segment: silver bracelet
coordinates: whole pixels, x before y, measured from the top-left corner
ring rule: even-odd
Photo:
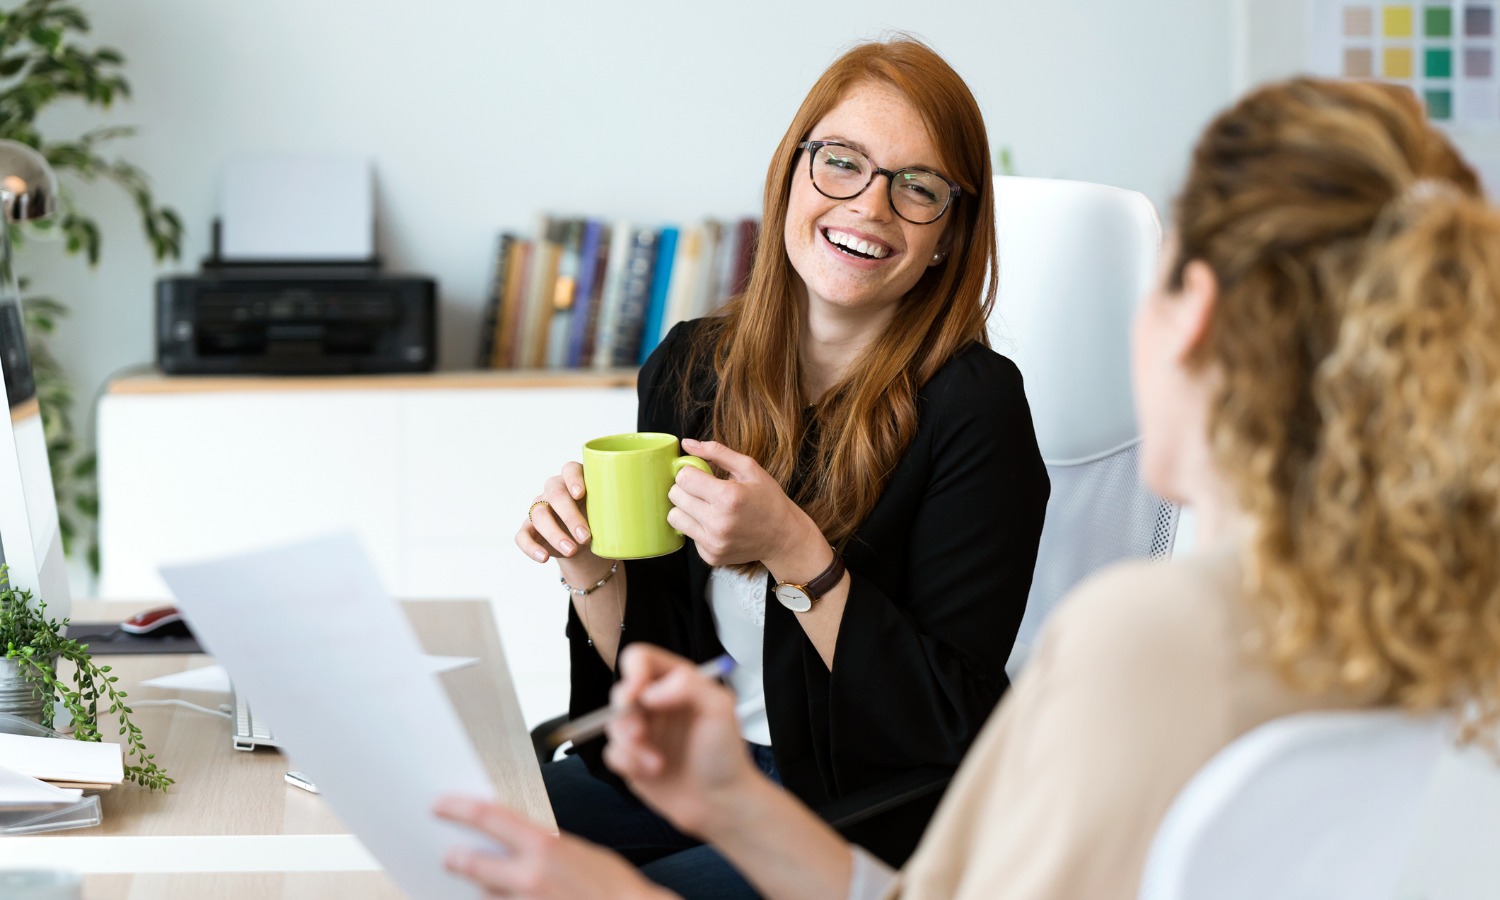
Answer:
[[[559,580],[572,596],[584,597],[597,590],[609,581],[618,570],[619,561],[614,561],[606,574],[593,585],[586,588],[575,588],[568,584],[565,577],[560,576]]]
[[[588,596],[597,590],[610,580],[618,570],[619,560],[612,562],[610,570],[592,586],[580,589],[570,586],[564,577],[560,576],[560,582],[571,595],[583,598],[582,620],[585,630],[587,645],[593,648],[594,642],[589,631]],[[622,619],[620,626],[622,633],[625,627]]]

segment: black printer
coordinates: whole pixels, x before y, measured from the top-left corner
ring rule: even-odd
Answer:
[[[157,364],[168,374],[274,374],[297,375],[422,372],[434,369],[436,358],[436,284],[432,278],[381,274],[374,265],[230,265],[205,261],[201,275],[159,278],[156,299]]]

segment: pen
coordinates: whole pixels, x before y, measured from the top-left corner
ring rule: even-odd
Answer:
[[[548,744],[554,749],[569,741],[575,744],[602,734],[607,724],[619,711],[611,706],[606,706],[581,716],[563,725],[549,735]],[[735,669],[736,663],[727,653],[696,667],[696,671],[703,677],[722,679]]]

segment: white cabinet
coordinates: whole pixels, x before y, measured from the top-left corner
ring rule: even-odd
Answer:
[[[513,537],[542,482],[590,438],[635,429],[634,372],[612,373],[442,373],[426,376],[326,378],[196,378],[147,376],[116,381],[100,403],[98,425],[100,501],[101,597],[124,599],[168,598],[170,594],[155,571],[160,564],[243,550],[346,529],[358,533],[391,594],[407,599],[489,598],[528,725],[564,711],[567,697],[566,596],[557,582],[557,566],[528,560],[514,547]]]

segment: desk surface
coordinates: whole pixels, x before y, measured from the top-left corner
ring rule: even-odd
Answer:
[[[363,898],[398,898],[404,896],[318,797],[287,784],[283,774],[296,766],[274,750],[238,751],[231,747],[229,720],[174,706],[136,706],[133,718],[144,731],[148,747],[177,782],[166,795],[124,785],[103,794],[104,823],[96,828],[0,839],[0,864],[71,868],[85,872],[85,900],[174,900],[178,898],[318,898],[338,895]],[[552,828],[556,828],[487,603],[480,601],[429,601],[404,604],[423,648],[431,654],[477,657],[481,662],[440,676],[502,800]],[[133,701],[176,697],[214,707],[221,698],[138,687],[142,680],[211,663],[202,655],[110,657],[108,661]],[[79,602],[72,615],[78,621],[119,620],[140,610],[141,604]]]

